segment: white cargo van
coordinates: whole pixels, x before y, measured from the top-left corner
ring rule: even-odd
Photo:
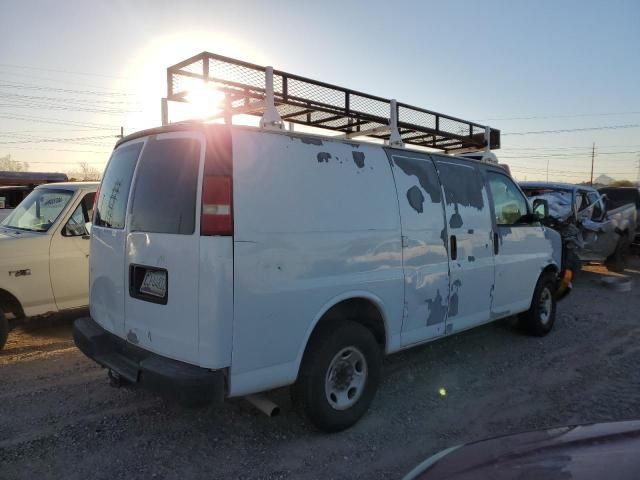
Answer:
[[[368,409],[379,382],[382,356],[517,313],[531,332],[542,336],[551,330],[555,317],[555,296],[561,272],[561,244],[559,234],[540,225],[520,189],[501,167],[467,159],[323,137],[237,126],[194,124],[175,125],[133,134],[119,142],[110,159],[99,192],[92,231],[90,269],[90,318],[78,320],[73,327],[76,346],[119,378],[195,402],[240,396],[289,385],[313,423],[324,430],[340,430],[354,423]]]
[[[544,336],[554,326],[556,297],[568,286],[569,272],[564,272],[560,235],[538,223],[548,206],[544,199],[531,206],[503,167],[482,160],[500,145],[499,130],[409,105],[205,52],[167,69],[168,91],[162,110],[164,127],[131,135],[118,142],[106,169],[95,210],[90,263],[90,316],[74,324],[74,342],[88,356],[107,368],[115,383],[138,384],[189,403],[203,403],[291,385],[294,401],[317,427],[330,432],[344,429],[356,422],[368,409],[379,383],[382,356],[518,313],[531,333]],[[194,78],[225,93],[224,125],[197,122],[168,125],[168,101],[185,101]],[[332,130],[341,136],[332,138],[283,131],[284,121]],[[410,149],[405,144],[458,153],[484,151],[480,161]],[[261,129],[231,125],[234,114],[261,115]],[[388,142],[388,146],[352,140],[363,135]]]

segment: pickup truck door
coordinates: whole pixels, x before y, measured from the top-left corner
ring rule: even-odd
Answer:
[[[86,224],[92,219],[92,211],[95,193],[80,192],[80,193],[68,216],[53,235],[50,246],[49,255],[51,283],[57,308],[61,310],[82,307],[88,305],[89,263],[89,232],[86,228]]]
[[[446,231],[444,235],[448,244],[450,280],[450,293],[446,326],[446,333],[463,330],[490,320],[491,294],[493,290],[494,276],[492,221],[488,195],[479,167],[470,161],[464,162],[439,155],[432,155],[437,168],[444,192]]]
[[[591,217],[582,219],[583,235],[585,242],[582,256],[586,259],[601,260],[605,259],[614,253],[618,243],[619,236],[616,232],[617,222],[606,212],[604,204],[599,194],[594,192],[589,192],[588,195],[592,208]]]

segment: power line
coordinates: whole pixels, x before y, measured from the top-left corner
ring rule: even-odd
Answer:
[[[640,124],[631,124],[627,125],[620,125],[608,126],[592,127],[569,129],[546,130],[536,131],[514,132],[504,132],[500,135],[519,135],[542,134],[565,133],[582,131],[605,130],[625,129],[630,128],[639,128]]]
[[[84,122],[69,120],[38,116],[33,116],[16,113],[5,113],[0,113],[0,118],[39,123],[46,123],[53,124],[74,126],[97,129],[110,129],[114,130],[119,129],[120,125],[115,125],[99,124],[91,122]]]
[[[107,154],[111,153],[111,150],[103,150],[99,151],[91,150],[64,149],[47,147],[48,148],[30,147],[26,147],[16,146],[10,145],[12,146],[5,146],[1,148],[6,149],[10,149],[29,150],[52,151],[72,152],[79,153],[90,153],[103,154]],[[37,163],[35,162],[29,162],[32,163]]]
[[[574,114],[554,115],[532,116],[508,117],[486,118],[487,119],[474,120],[477,122],[492,121],[523,120],[542,119],[565,118],[575,118],[588,117],[605,116],[628,115],[635,115],[640,114],[640,111],[629,111],[625,112],[615,112],[593,113]]]
[[[0,86],[4,88],[13,88],[21,90],[51,91],[53,92],[68,93],[83,95],[97,95],[104,96],[123,97],[134,96],[137,94],[121,92],[101,92],[93,90],[85,90],[62,88],[40,85],[34,84],[13,82],[9,81],[10,82],[3,81]]]
[[[0,63],[0,67],[5,67],[23,69],[42,71],[48,72],[61,73],[71,75],[79,75],[96,77],[128,80],[130,77],[111,75],[91,73],[89,72],[83,72],[71,71],[59,69],[52,69],[46,68],[12,64]]]
[[[91,85],[84,83],[75,82],[64,79],[59,79],[48,77],[37,76],[20,73],[12,72],[4,70],[0,70],[0,74],[5,75],[27,78],[38,80],[42,80],[48,82],[61,83],[65,85],[74,85],[86,88],[89,88],[101,90],[105,90],[109,92],[127,92],[127,90],[119,89],[113,89],[113,88],[95,85]],[[131,94],[135,94],[135,92],[128,90]]]

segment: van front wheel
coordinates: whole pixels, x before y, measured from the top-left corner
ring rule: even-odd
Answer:
[[[304,356],[299,377],[292,389],[292,397],[308,418],[318,429],[328,432],[335,432],[343,430],[353,425],[365,414],[371,403],[378,387],[381,371],[381,351],[372,333],[367,328],[355,322],[346,320],[321,325],[320,330],[315,332]]]
[[[530,309],[520,315],[519,319],[521,323],[530,334],[537,336],[543,336],[549,333],[553,327],[555,321],[556,311],[556,301],[555,296],[557,283],[554,272],[546,272],[541,275],[535,289]]]

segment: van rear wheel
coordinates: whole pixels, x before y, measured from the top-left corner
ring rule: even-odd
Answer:
[[[292,398],[312,424],[322,431],[335,432],[343,430],[355,424],[367,411],[374,397],[380,380],[381,368],[381,351],[373,335],[367,328],[353,321],[346,320],[328,323],[315,332],[304,356],[299,377],[292,389]]]
[[[9,329],[8,321],[1,309],[0,312],[0,352],[4,347],[7,340]]]
[[[552,329],[555,321],[556,311],[556,300],[555,296],[557,284],[556,277],[553,272],[545,272],[540,277],[535,289],[530,309],[519,316],[520,322],[529,333],[536,336],[543,336],[549,333]]]

